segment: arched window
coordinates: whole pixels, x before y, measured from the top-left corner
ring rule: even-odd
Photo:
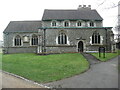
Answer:
[[[77,24],[77,26],[82,26],[82,25],[81,21],[78,21]]]
[[[100,44],[100,37],[99,33],[93,33],[92,38],[92,44]]]
[[[32,35],[31,44],[32,45],[38,45],[38,39],[37,35]]]
[[[90,27],[93,27],[94,26],[94,22],[92,20],[89,24]]]
[[[64,27],[69,27],[69,21],[65,21],[64,23]]]
[[[67,44],[67,37],[65,33],[60,33],[58,37],[58,44]]]
[[[21,42],[21,37],[18,35],[17,35],[14,40],[14,45],[17,46],[21,46],[22,45]]]
[[[56,27],[57,25],[56,21],[52,21],[51,25],[53,26],[51,27]]]

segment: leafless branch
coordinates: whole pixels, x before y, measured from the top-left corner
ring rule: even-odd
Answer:
[[[106,0],[103,1],[103,2],[99,4],[97,8],[104,4],[106,1]]]

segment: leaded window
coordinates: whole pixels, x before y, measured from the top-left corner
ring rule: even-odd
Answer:
[[[94,26],[94,22],[91,21],[89,24],[91,25],[88,26],[93,27]]]
[[[56,27],[57,25],[56,21],[52,21],[52,27]]]
[[[77,23],[77,26],[82,26],[82,24],[79,20]]]
[[[99,33],[93,33],[92,38],[92,44],[100,44],[100,37]]]
[[[14,40],[14,45],[17,46],[21,46],[22,45],[21,42],[21,37],[18,35],[17,35]]]
[[[64,24],[65,27],[69,27],[69,21],[65,21]]]
[[[38,36],[36,35],[32,35],[31,44],[32,45],[38,45]]]
[[[58,44],[67,44],[67,37],[65,33],[60,33],[58,37]]]

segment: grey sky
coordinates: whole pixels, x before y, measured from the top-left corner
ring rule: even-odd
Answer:
[[[117,23],[118,13],[118,9],[117,7],[113,8],[108,8],[114,6],[114,4],[117,5],[119,0],[1,0],[0,3],[0,12],[1,10],[0,19],[0,40],[2,40],[3,34],[2,33],[3,31],[6,27],[10,21],[16,21],[21,20],[19,21],[26,20],[41,20],[43,13],[44,9],[77,9],[78,5],[83,5],[83,4],[87,5],[91,5],[92,7],[92,9],[97,9],[97,10],[102,17],[103,17],[104,21],[103,20],[103,25],[107,27],[115,27]],[[102,3],[103,2],[105,3]]]

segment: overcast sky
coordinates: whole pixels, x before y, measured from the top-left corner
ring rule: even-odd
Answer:
[[[41,20],[43,13],[44,9],[77,9],[78,7],[78,5],[91,5],[92,7],[92,9],[97,9],[98,12],[103,18],[104,19],[103,24],[105,27],[115,27],[117,23],[118,12],[118,8],[117,7],[113,8],[108,8],[118,4],[116,3],[120,0],[1,0],[0,3],[0,40],[3,40],[3,34],[2,34],[4,30],[7,26],[10,21],[14,21],[31,20]],[[105,3],[102,3],[103,2]]]

